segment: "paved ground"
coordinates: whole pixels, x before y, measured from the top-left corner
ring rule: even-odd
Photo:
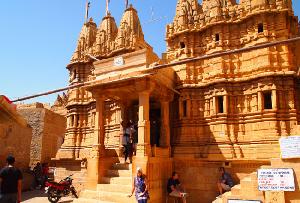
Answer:
[[[47,203],[49,202],[46,195],[43,190],[33,190],[35,191],[31,191],[22,193],[22,203]],[[73,202],[71,197],[64,197],[58,202],[61,203],[69,203]]]

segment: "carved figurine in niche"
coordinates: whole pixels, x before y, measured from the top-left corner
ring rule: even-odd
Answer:
[[[100,53],[105,53],[105,41],[106,43],[105,36],[105,32],[103,30],[100,32],[99,39],[100,49]]]
[[[118,43],[119,47],[117,48],[122,48],[126,47],[129,43],[128,41],[130,41],[130,38],[128,30],[129,28],[127,22],[122,22],[121,26],[120,27],[120,36],[118,40]]]
[[[75,80],[77,76],[76,75],[76,69],[74,69],[70,71],[69,81],[70,83],[75,81],[73,80]]]

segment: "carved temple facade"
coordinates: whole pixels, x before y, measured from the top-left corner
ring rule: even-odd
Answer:
[[[224,0],[220,1],[204,0],[201,5],[195,0],[178,0],[174,21],[167,26],[166,37],[167,49],[161,60],[153,51],[152,48],[145,40],[136,10],[131,6],[126,9],[118,28],[113,17],[108,13],[97,26],[92,19],[83,25],[79,38],[77,47],[67,68],[70,73],[70,85],[86,82],[88,85],[70,90],[66,96],[67,128],[64,142],[55,159],[57,166],[56,174],[58,179],[74,172],[76,180],[82,191],[78,202],[96,201],[107,201],[116,202],[135,201],[119,194],[130,192],[131,179],[137,166],[142,167],[148,178],[151,197],[150,202],[165,202],[167,180],[173,171],[178,171],[189,195],[189,202],[212,202],[217,195],[216,183],[218,179],[217,167],[223,166],[233,174],[236,183],[263,165],[270,165],[271,158],[280,158],[279,137],[300,134],[300,82],[299,78],[300,52],[300,44],[287,44],[174,65],[159,69],[159,64],[171,64],[189,58],[230,50],[238,49],[269,42],[283,40],[299,36],[298,19],[293,13],[291,0],[241,0],[239,4],[232,0]],[[138,123],[138,138],[137,153],[128,169],[130,177],[122,178],[112,176],[107,183],[107,172],[112,173],[111,167],[122,160],[121,143],[122,128],[120,122],[129,120]],[[119,185],[124,185],[122,191],[117,192]],[[102,189],[104,182],[107,188]]]

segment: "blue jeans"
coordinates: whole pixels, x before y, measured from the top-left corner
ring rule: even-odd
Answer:
[[[138,200],[138,203],[147,203],[147,199],[142,199],[144,200]]]
[[[17,201],[17,193],[13,193],[9,194],[0,194],[0,203],[16,203]]]

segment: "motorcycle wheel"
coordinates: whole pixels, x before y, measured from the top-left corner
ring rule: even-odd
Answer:
[[[57,190],[53,189],[49,189],[48,194],[48,198],[49,202],[53,203],[57,203],[60,199],[61,198],[58,193]]]
[[[71,188],[72,195],[76,198],[78,198],[77,192],[76,191],[74,187]]]

